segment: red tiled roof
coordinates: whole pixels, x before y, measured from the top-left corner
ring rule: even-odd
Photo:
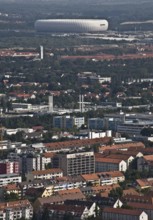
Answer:
[[[119,144],[104,146],[99,148],[100,151],[106,151],[104,150],[108,151],[106,150],[121,149],[136,148],[136,147],[139,148],[145,148],[145,145],[141,142],[133,142],[135,143],[132,142],[130,143],[123,144]]]
[[[90,146],[95,144],[104,145],[102,144],[107,144],[109,142],[110,138],[105,137],[105,138],[88,139],[80,140],[76,140],[66,141],[60,142],[48,143],[44,144],[47,149],[48,147],[48,150],[60,149],[67,148],[72,148],[86,146]]]
[[[46,158],[51,158],[55,156],[56,154],[52,152],[46,152],[42,155]]]
[[[122,160],[123,159],[119,159],[105,158],[95,158],[95,162],[106,163],[119,164]]]
[[[127,205],[132,207],[136,209],[140,209],[145,210],[143,209],[153,210],[153,204],[142,203],[132,202],[128,202]]]
[[[144,159],[148,161],[153,161],[153,155],[147,155],[142,157],[144,158]]]
[[[40,170],[30,172],[34,175],[42,175],[54,173],[63,173],[63,171],[62,170],[58,168],[53,168],[55,169]]]
[[[17,208],[24,207],[28,205],[31,205],[29,201],[27,200],[20,200],[18,201],[14,201],[2,203],[0,203],[0,210],[2,210],[8,208]]]
[[[95,174],[102,175],[110,175],[112,177],[121,177],[122,176],[123,178],[124,174],[120,171],[109,171],[105,172],[99,172]]]
[[[99,178],[97,174],[95,173],[91,174],[87,174],[81,175],[85,181],[94,180],[99,180]]]
[[[3,190],[4,189],[8,191],[15,190],[19,190],[20,188],[15,184],[9,184],[5,186],[3,186]]]
[[[103,211],[104,212],[117,214],[128,215],[134,216],[138,216],[144,211],[129,209],[115,208],[104,208]]]
[[[59,211],[59,212],[63,211],[68,212],[72,212],[76,214],[82,214],[85,208],[86,207],[80,206],[71,205],[57,204],[58,205],[51,204],[53,205],[49,204],[45,204],[45,208],[46,207],[46,205],[49,210]]]

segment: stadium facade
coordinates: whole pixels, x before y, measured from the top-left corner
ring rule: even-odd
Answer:
[[[104,20],[98,19],[43,19],[41,20],[37,20],[35,23],[35,30],[39,32],[44,32],[63,33],[82,33],[99,32],[106,31],[108,28],[108,21],[103,19]]]

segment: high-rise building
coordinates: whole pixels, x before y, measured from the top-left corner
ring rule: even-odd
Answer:
[[[89,118],[88,121],[88,127],[89,129],[100,130],[104,129],[104,119],[102,118]]]
[[[0,160],[0,174],[18,174],[19,172],[19,162],[15,161],[6,160],[2,160],[1,162]]]
[[[39,155],[34,156],[32,155],[28,155],[26,158],[26,171],[27,173],[32,171],[35,170],[45,170],[45,158]]]
[[[44,58],[44,50],[43,46],[40,46],[40,59],[43,60]]]
[[[63,171],[63,174],[67,176],[68,175],[74,175],[87,174],[94,173],[95,171],[95,159],[94,152],[80,152],[78,153],[64,153],[57,155],[57,156],[59,160],[59,169],[60,167]]]
[[[53,127],[59,128],[63,129],[62,128],[70,129],[74,127],[75,125],[78,129],[79,128],[84,124],[84,117],[80,117],[66,116],[54,116],[53,119]]]
[[[53,111],[53,96],[49,96],[49,101],[48,99],[49,104],[48,102],[49,106],[49,113],[52,113]]]

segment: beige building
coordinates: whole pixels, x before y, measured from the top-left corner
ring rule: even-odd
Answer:
[[[41,196],[42,198],[52,196],[54,192],[54,188],[53,185],[50,185],[45,187],[43,192]]]
[[[88,184],[90,183],[91,184],[96,186],[97,185],[107,185],[118,184],[116,183],[125,181],[125,177],[123,173],[119,171],[109,171],[107,172],[102,172],[98,173],[90,174],[81,175],[84,181]]]
[[[52,179],[56,177],[61,177],[63,176],[63,172],[62,170],[58,168],[54,168],[54,169],[41,170],[37,171],[33,171],[29,173],[26,175],[27,179],[27,181],[33,181],[35,179],[43,179],[41,180],[46,179]]]
[[[65,176],[72,175],[86,174],[90,174],[95,172],[95,159],[94,152],[81,152],[79,153],[69,153],[59,154],[58,156],[59,162],[59,166],[63,171],[63,173]]]

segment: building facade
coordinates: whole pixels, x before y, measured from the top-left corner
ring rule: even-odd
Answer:
[[[74,175],[87,174],[94,173],[95,171],[95,161],[94,152],[81,152],[79,153],[71,153],[59,154],[58,156],[59,162],[59,166],[62,170],[63,168],[63,174],[67,176],[70,175]]]
[[[19,162],[15,161],[5,160],[1,161],[0,162],[0,174],[14,174],[12,173],[17,174],[19,173]]]
[[[103,158],[96,158],[95,167],[96,165],[96,172],[100,172],[115,171],[121,171],[125,172],[127,169],[127,163],[123,160],[119,159]]]
[[[20,183],[22,180],[21,176],[20,176],[16,174],[1,174],[0,177],[0,187],[3,186],[7,185],[11,183]]]
[[[23,218],[24,219],[30,219],[28,220],[32,219],[33,215],[33,210],[32,206],[28,200],[18,200],[20,201],[15,201],[4,203],[0,203],[0,219],[7,220],[15,220]]]
[[[115,220],[148,220],[148,216],[145,212],[137,210],[124,209],[118,208],[104,208],[102,215],[102,218],[106,220],[112,220],[110,219]]]
[[[75,127],[79,128],[83,125],[85,121],[84,122],[84,117],[73,117],[66,115],[68,116],[54,116],[53,119],[53,127],[63,129],[72,129],[75,125]]]

